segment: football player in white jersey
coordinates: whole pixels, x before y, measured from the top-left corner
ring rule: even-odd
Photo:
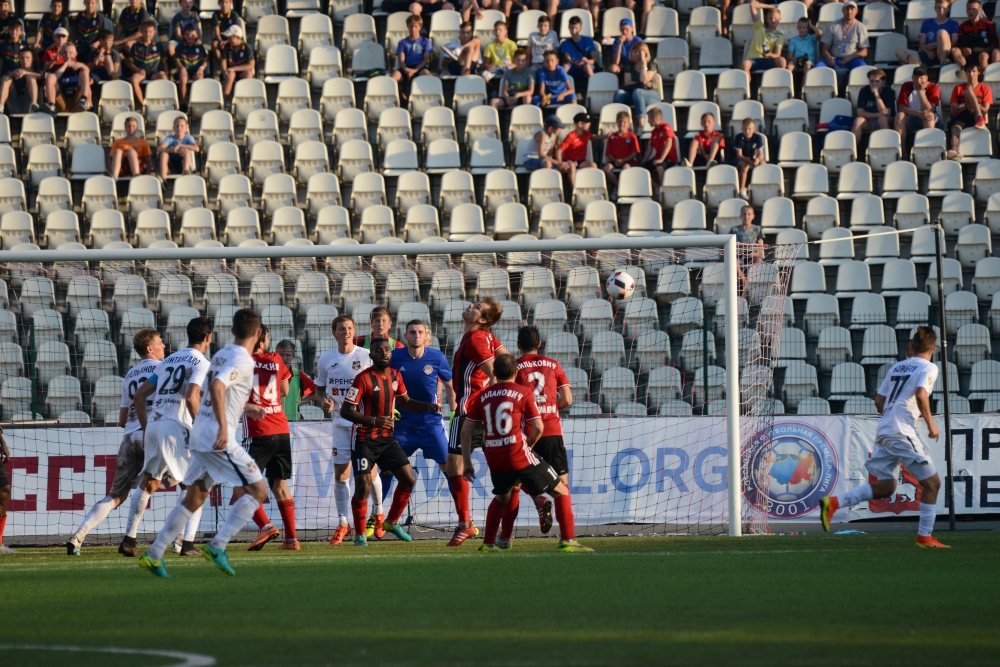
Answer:
[[[349,484],[351,469],[352,424],[340,415],[345,396],[359,372],[373,365],[368,350],[354,344],[355,334],[355,322],[350,316],[342,315],[333,320],[332,329],[338,344],[337,349],[324,352],[317,361],[315,382],[318,394],[324,393],[326,397],[322,402],[322,407],[331,414],[333,421],[333,440],[335,475],[334,495],[339,517],[339,525],[330,541],[332,545],[341,544],[350,531],[347,517],[351,514],[351,494]],[[373,483],[371,493],[375,514],[381,513],[382,488],[379,480],[377,492]]]
[[[918,417],[924,417],[929,438],[937,441],[939,432],[932,419],[930,397],[939,369],[931,360],[936,350],[936,332],[929,326],[919,326],[908,346],[908,358],[892,366],[879,389],[875,401],[876,407],[882,415],[878,423],[873,452],[864,467],[877,479],[876,484],[863,484],[839,496],[820,498],[822,526],[828,532],[835,512],[867,501],[889,497],[895,492],[901,463],[919,480],[921,487],[917,546],[923,548],[950,548],[934,538],[932,532],[936,515],[935,508],[940,479],[916,432]]]
[[[138,421],[145,432],[144,440],[145,458],[139,490],[133,498],[126,533],[127,542],[120,550],[124,555],[136,557],[135,535],[150,498],[160,487],[166,474],[168,487],[182,480],[188,466],[188,437],[201,399],[202,383],[208,371],[208,361],[205,356],[211,345],[213,324],[211,318],[197,317],[187,323],[188,346],[170,355],[159,364],[155,374],[136,390],[134,402]],[[198,555],[192,543],[200,518],[200,513],[193,517],[185,533],[188,543],[181,546],[181,555]],[[147,413],[147,397],[151,397],[152,407]]]
[[[195,419],[190,438],[191,461],[184,478],[187,487],[183,500],[171,512],[152,546],[139,561],[141,567],[159,577],[169,577],[163,565],[163,554],[195,511],[200,511],[214,484],[227,483],[244,494],[230,507],[228,517],[211,542],[202,548],[201,554],[228,575],[234,576],[235,572],[229,564],[226,548],[228,543],[240,530],[244,529],[256,510],[267,499],[268,489],[260,470],[236,436],[253,384],[255,365],[251,353],[256,345],[261,322],[258,313],[248,309],[241,309],[234,314],[232,327],[233,343],[215,353],[203,385],[203,396],[200,409]]]
[[[133,400],[138,388],[146,382],[147,378],[155,374],[156,368],[164,356],[165,347],[160,336],[155,329],[140,329],[133,338],[133,347],[142,360],[131,368],[125,377],[122,390],[118,426],[124,429],[124,435],[117,454],[116,470],[109,494],[93,506],[82,523],[66,544],[67,554],[71,556],[80,556],[80,548],[88,533],[99,525],[111,511],[123,503],[138,482],[144,464],[143,439],[143,430],[137,418]],[[129,543],[129,538],[125,536],[119,548],[120,554]],[[134,550],[134,534],[130,543]]]

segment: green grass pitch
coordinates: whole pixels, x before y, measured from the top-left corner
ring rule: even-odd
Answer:
[[[9,645],[116,647],[180,651],[214,657],[219,665],[516,665],[906,665],[996,665],[1000,660],[1000,532],[939,533],[954,549],[938,551],[915,549],[913,533],[727,538],[610,538],[582,540],[597,550],[592,554],[558,554],[555,539],[516,540],[510,553],[477,554],[478,540],[450,550],[440,541],[375,543],[364,550],[348,545],[306,544],[300,553],[278,552],[273,544],[252,555],[240,544],[230,546],[237,577],[226,577],[205,560],[166,557],[171,579],[156,579],[109,548],[88,548],[80,558],[68,558],[61,549],[35,549],[0,558],[0,658],[2,665],[177,665],[178,660],[159,656],[15,649]]]

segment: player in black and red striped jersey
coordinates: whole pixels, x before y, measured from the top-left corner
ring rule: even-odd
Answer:
[[[356,532],[355,546],[367,546],[365,526],[368,509],[367,498],[370,492],[372,471],[376,468],[392,472],[398,481],[390,510],[383,525],[384,530],[405,541],[412,539],[398,523],[407,505],[416,480],[409,459],[393,436],[395,402],[403,409],[415,412],[441,412],[440,405],[409,399],[401,372],[390,367],[391,349],[386,338],[373,338],[368,349],[373,365],[357,375],[341,409],[341,416],[355,425],[352,432],[352,459],[355,477],[355,492],[351,502]]]
[[[500,354],[495,358],[493,366],[496,383],[472,396],[461,433],[461,439],[466,479],[471,482],[476,478],[471,458],[473,425],[480,424],[484,429],[483,449],[492,479],[494,498],[488,508],[483,544],[479,551],[492,551],[496,549],[497,534],[505,508],[514,492],[521,486],[532,496],[548,494],[554,497],[561,538],[559,548],[563,552],[593,551],[574,540],[574,519],[568,486],[548,463],[539,459],[532,450],[544,433],[544,424],[530,388],[515,382],[517,363],[512,354]]]

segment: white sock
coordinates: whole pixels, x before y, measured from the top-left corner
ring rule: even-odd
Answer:
[[[137,535],[137,531],[139,524],[151,498],[150,494],[141,489],[137,489],[132,498],[127,524],[126,536],[134,539]]]
[[[153,544],[148,551],[147,555],[154,560],[160,560],[166,551],[182,531],[185,523],[192,516],[192,512],[179,503],[170,513],[167,518],[164,525],[158,534]]]
[[[370,496],[373,508],[372,514],[374,515],[383,514],[383,507],[382,503],[383,487],[381,478],[378,474],[370,475],[371,479]]]
[[[114,500],[111,496],[107,496],[93,506],[76,532],[70,540],[76,544],[82,544],[88,533],[104,520],[115,506]]]
[[[211,542],[211,546],[215,549],[224,549],[230,540],[241,530],[245,528],[260,504],[255,498],[248,494],[243,496],[231,507],[227,519]]]
[[[873,494],[871,485],[866,483],[852,489],[838,496],[838,501],[841,508],[847,508],[873,499]]]
[[[348,481],[342,481],[336,480],[334,484],[335,500],[339,516],[340,525],[345,526],[349,525],[347,517],[351,512],[351,495]]]
[[[184,529],[183,536],[183,541],[193,542],[196,536],[199,526],[203,508],[203,505],[195,511],[187,522]]]
[[[918,536],[927,537],[931,535],[933,530],[934,524],[936,517],[936,505],[921,502],[918,529]]]

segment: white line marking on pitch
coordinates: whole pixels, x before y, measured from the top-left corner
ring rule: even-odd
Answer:
[[[116,647],[51,646],[26,644],[22,645],[9,644],[0,646],[2,650],[28,650],[74,652],[88,652],[118,654],[159,656],[183,660],[169,667],[210,667],[216,665],[215,657],[183,652],[149,649],[136,649]]]

